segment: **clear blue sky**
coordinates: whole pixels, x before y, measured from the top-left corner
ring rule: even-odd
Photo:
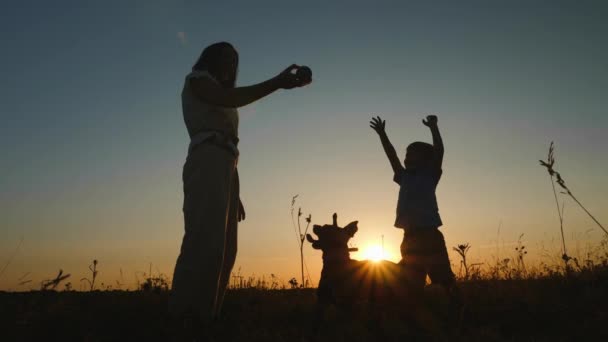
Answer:
[[[247,85],[275,75],[292,62],[311,66],[315,81],[309,88],[280,92],[241,110],[241,159],[242,195],[249,217],[240,228],[238,264],[244,273],[278,274],[285,279],[297,274],[297,249],[289,215],[290,196],[299,193],[304,212],[312,212],[314,223],[328,223],[336,210],[344,222],[357,219],[362,223],[353,244],[364,247],[384,237],[388,255],[396,256],[401,236],[392,226],[397,190],[378,140],[367,124],[372,112],[386,118],[388,134],[401,155],[409,141],[431,139],[421,120],[427,113],[437,114],[446,145],[445,170],[438,192],[448,245],[471,241],[473,255],[483,260],[485,247],[496,240],[498,221],[503,221],[500,239],[507,244],[523,233],[530,248],[550,243],[559,236],[548,176],[536,161],[545,156],[550,140],[557,141],[557,166],[571,187],[603,223],[608,221],[607,148],[608,108],[608,4],[603,1],[510,1],[432,2],[386,1],[260,2],[144,1],[3,1],[0,12],[0,76],[0,162],[0,267],[13,253],[22,237],[24,242],[0,282],[0,288],[18,288],[16,279],[28,271],[36,282],[62,268],[77,275],[85,274],[89,261],[98,257],[105,281],[112,282],[123,268],[128,282],[151,261],[160,272],[171,274],[183,231],[181,211],[181,171],[188,141],[181,115],[180,93],[184,77],[205,45],[222,40],[231,41],[240,53],[239,85]],[[589,220],[567,200],[566,228],[572,248],[582,240],[597,241],[601,236]],[[316,278],[320,265],[320,253],[306,251],[312,277]]]

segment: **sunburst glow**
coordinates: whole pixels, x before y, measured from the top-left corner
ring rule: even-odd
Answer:
[[[369,260],[376,262],[377,262],[384,259],[385,257],[384,252],[381,246],[377,245],[371,245],[369,246],[363,250],[362,255],[364,259]]]

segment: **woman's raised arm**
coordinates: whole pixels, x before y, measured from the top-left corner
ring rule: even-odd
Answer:
[[[225,88],[208,78],[196,78],[190,79],[191,84],[195,94],[207,103],[225,107],[237,108],[245,106],[262,98],[270,94],[279,89],[290,89],[306,85],[311,82],[304,83],[292,72],[300,66],[293,64],[278,75],[266,81],[250,86],[231,88]]]

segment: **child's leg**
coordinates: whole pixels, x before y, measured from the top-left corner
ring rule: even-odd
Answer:
[[[427,265],[428,270],[432,283],[437,283],[445,287],[448,292],[451,292],[451,288],[455,286],[455,277],[451,269],[451,266],[443,234],[438,229],[434,229],[428,234],[426,243],[430,256],[427,260],[428,264]]]
[[[459,330],[462,322],[464,305],[459,289],[456,283],[455,277],[452,271],[443,235],[439,230],[435,230],[429,237],[429,244],[434,251],[434,255],[429,261],[428,270],[432,283],[436,283],[442,285],[446,291],[450,301],[451,320],[450,324],[456,331]]]
[[[412,290],[418,294],[418,295],[422,293],[426,282],[426,270],[424,266],[421,262],[421,259],[417,252],[420,248],[419,244],[420,240],[415,234],[404,232],[404,236],[400,248],[402,258],[399,263],[403,266],[404,275],[408,284]]]
[[[426,281],[427,271],[426,267],[425,242],[426,238],[424,233],[409,230],[404,233],[404,238],[401,244],[401,252],[402,258],[399,263],[402,267],[404,273],[405,281],[408,285],[408,297],[405,301],[409,309],[409,313],[417,324],[431,334],[437,341],[446,341],[447,339],[442,330],[441,325],[437,318],[427,305],[424,298],[424,288]]]
[[[432,251],[432,256],[428,261],[428,270],[432,283],[436,283],[442,285],[446,290],[451,299],[455,300],[459,300],[459,293],[454,274],[451,269],[451,266],[443,234],[438,229],[432,231],[427,242],[428,246]]]

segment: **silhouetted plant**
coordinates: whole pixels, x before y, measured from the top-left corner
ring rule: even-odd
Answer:
[[[565,242],[565,238],[563,228],[563,205],[560,210],[560,204],[558,199],[554,181],[554,177],[560,177],[557,179],[561,179],[558,172],[553,169],[555,163],[554,154],[554,144],[555,143],[551,142],[547,158],[547,161],[539,160],[541,166],[546,167],[549,174],[553,192],[559,219],[560,225],[560,230],[562,242],[562,259],[565,264],[567,269],[570,257],[568,256]]]
[[[288,283],[289,283],[292,289],[296,289],[298,286],[298,282],[296,278],[294,277],[295,278],[291,278]]]
[[[469,279],[469,266],[468,266],[466,257],[469,250],[470,250],[470,246],[468,242],[464,244],[460,244],[456,247],[453,247],[453,250],[457,252],[460,255],[461,259],[461,272],[459,273],[463,273],[462,272],[463,267],[465,272],[464,280]]]
[[[33,281],[30,279],[26,279],[30,273],[31,272],[27,272],[21,276],[18,280],[18,286],[22,286],[26,284],[30,283]]]
[[[167,277],[162,274],[154,276],[149,276],[145,277],[144,282],[140,284],[139,290],[146,292],[151,292],[158,293],[165,292],[169,290],[169,285]]]
[[[297,217],[297,224],[294,216],[295,204],[296,200],[299,195],[292,196],[291,209],[291,213],[292,223],[298,239],[299,248],[300,252],[301,272],[301,287],[307,287],[308,283],[304,275],[304,269],[305,265],[303,251],[304,243],[311,221],[311,214],[305,218],[307,224],[303,232],[301,225],[301,220],[302,214],[301,207],[298,208]]]
[[[54,279],[46,280],[42,281],[41,286],[41,290],[53,290],[64,280],[70,277],[71,275],[69,274],[63,275],[63,270],[60,269],[58,274]]]
[[[501,260],[499,267],[504,276],[505,279],[511,279],[512,277],[512,269],[510,266],[511,259],[509,258],[505,258]]]
[[[81,279],[81,282],[84,281],[88,282],[89,286],[89,291],[93,291],[94,289],[95,283],[98,273],[97,269],[98,261],[95,259],[91,265],[89,265],[89,270],[90,270],[92,274],[91,279],[87,278],[86,277]]]
[[[559,172],[555,171],[554,170],[556,177],[556,181],[560,187],[566,191],[561,193],[566,194],[576,202],[579,206],[597,225],[608,237],[608,231],[582,204],[573,194],[569,188],[567,186],[564,179],[561,176]]]
[[[500,240],[500,233],[502,225],[502,220],[500,220],[498,224],[496,240],[496,248],[493,262],[495,262],[491,266],[488,264],[490,268],[490,278],[495,279],[501,278],[500,277],[500,256],[499,258],[500,252],[499,244]]]
[[[473,263],[469,265],[469,279],[472,280],[478,280],[483,278],[483,277],[481,266],[485,265],[483,263]]]
[[[278,278],[275,274],[271,274],[271,282],[270,289],[273,290],[278,289],[279,285]]]
[[[515,246],[515,250],[517,254],[517,273],[518,277],[520,277],[525,276],[526,270],[524,259],[525,256],[528,252],[523,244],[521,240],[524,234],[522,234],[519,236],[517,248]]]
[[[149,272],[147,275],[144,271],[143,275],[144,279],[143,283],[139,284],[138,285],[139,290],[146,292],[150,292],[159,293],[164,292],[169,290],[169,285],[168,278],[164,274],[160,273],[158,275],[154,276],[152,272],[152,263],[150,263],[149,268]]]
[[[120,268],[120,280],[116,280],[116,288],[119,290],[121,290],[124,285],[124,280],[122,268]]]
[[[596,253],[598,254],[599,258],[603,263],[608,264],[608,236],[607,236],[602,239]]]
[[[100,287],[102,291],[112,291],[113,289],[112,285],[110,284],[106,284],[102,282]]]
[[[562,238],[563,253],[562,258],[566,265],[567,270],[568,262],[571,259],[566,252],[565,240],[563,230],[563,208],[560,210],[555,187],[554,180],[564,191],[560,192],[567,195],[576,202],[579,206],[598,226],[608,237],[608,231],[603,226],[582,204],[574,195],[571,190],[567,186],[565,181],[561,176],[561,174],[554,169],[555,160],[554,155],[554,143],[551,142],[547,159],[547,161],[539,160],[541,166],[545,167],[549,173],[559,216],[560,220],[560,227]]]
[[[27,279],[29,280],[24,280],[19,282],[18,285],[21,286],[25,285],[32,282],[32,280]]]
[[[15,257],[18,253],[20,248],[23,243],[24,238],[22,236],[14,252],[11,256],[7,261],[5,265],[0,270],[0,276],[2,276],[8,267],[12,262]]]
[[[245,287],[245,283],[244,276],[241,275],[241,268],[240,266],[235,274],[234,271],[231,277],[232,277],[232,281],[231,288],[238,289],[242,289]]]

